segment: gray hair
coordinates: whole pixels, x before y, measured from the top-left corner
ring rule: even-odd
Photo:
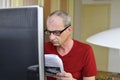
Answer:
[[[68,15],[69,14],[61,10],[57,10],[53,12],[47,17],[49,18],[54,15],[61,17],[63,19],[64,27],[67,27],[71,25],[71,17]]]

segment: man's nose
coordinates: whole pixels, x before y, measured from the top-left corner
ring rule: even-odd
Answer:
[[[55,36],[52,32],[49,36],[49,39],[52,40],[56,37]]]

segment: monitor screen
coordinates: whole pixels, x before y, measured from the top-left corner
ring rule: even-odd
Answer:
[[[29,80],[30,78],[29,74],[31,74],[28,71],[28,67],[34,65],[38,65],[38,63],[41,67],[39,68],[43,68],[43,59],[42,61],[43,53],[43,16],[43,11],[42,7],[35,6],[31,6],[29,7],[9,8],[0,9],[0,80]],[[44,73],[45,72],[40,72],[40,75],[41,75],[45,74]],[[31,80],[32,80],[32,74],[31,76]],[[33,80],[35,80],[34,77]],[[39,74],[34,74],[37,75]],[[37,79],[39,78],[38,76]],[[41,71],[40,69],[39,71]]]

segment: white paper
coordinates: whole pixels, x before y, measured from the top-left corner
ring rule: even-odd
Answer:
[[[48,76],[54,77],[56,73],[61,72],[63,72],[64,71],[63,64],[62,60],[55,54],[45,54],[45,75]]]

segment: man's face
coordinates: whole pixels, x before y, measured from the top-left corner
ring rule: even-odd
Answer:
[[[47,24],[47,30],[50,32],[49,37],[51,43],[55,46],[60,46],[64,44],[68,38],[70,34],[69,30],[67,29],[70,27],[66,28],[65,29],[63,22],[61,18],[57,16],[52,16],[52,17],[48,19]],[[57,35],[57,31],[61,32],[60,35]]]

